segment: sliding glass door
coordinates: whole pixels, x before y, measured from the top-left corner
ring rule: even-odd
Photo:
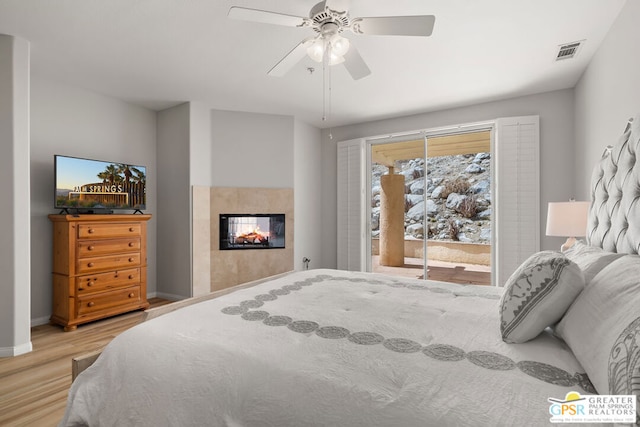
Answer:
[[[428,278],[441,281],[490,285],[491,281],[491,136],[489,130],[407,139],[400,141],[370,143],[370,199],[371,265],[370,271],[415,278]]]
[[[536,115],[500,119],[490,122],[457,126],[445,129],[433,129],[401,136],[360,139],[338,142],[337,150],[337,268],[354,271],[372,271],[375,252],[381,257],[383,252],[388,262],[407,264],[407,253],[421,259],[423,277],[438,280],[436,273],[465,273],[471,269],[462,264],[481,265],[479,259],[486,258],[488,248],[491,283],[500,287],[522,261],[540,248],[539,154],[539,119]],[[465,259],[453,259],[454,268],[437,270],[436,261],[446,255],[450,258],[460,253],[460,246],[465,246]],[[400,155],[401,143],[413,142],[424,147],[422,157],[405,153],[404,160]],[[410,246],[421,235],[423,250],[419,256]],[[476,243],[484,245],[485,253],[469,250]],[[388,241],[382,243],[381,235],[388,226]],[[386,182],[377,184],[376,179],[384,176]],[[380,165],[376,173],[373,169],[374,164]],[[404,217],[399,219],[398,211],[403,212]]]
[[[425,258],[425,200],[426,193],[425,138],[418,134],[416,138],[406,139],[401,141],[372,143],[369,147],[370,160],[368,169],[370,182],[369,189],[370,213],[369,217],[370,253],[370,271],[415,278],[425,278],[427,273]]]

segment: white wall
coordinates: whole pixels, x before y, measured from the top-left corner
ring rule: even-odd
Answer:
[[[190,297],[192,293],[191,286],[191,227],[190,144],[190,103],[186,103],[158,112],[157,117],[157,163],[158,201],[157,224],[158,230],[157,249],[157,271],[158,277],[157,296],[169,299],[180,299]]]
[[[211,110],[211,119],[212,157],[211,162],[212,186],[226,187],[294,188],[294,119],[290,116]]]
[[[322,184],[321,149],[321,131],[317,128],[296,120],[294,127],[294,204],[295,218],[294,269],[303,270],[302,258],[306,257],[310,259],[309,269],[319,268],[321,264],[321,244],[323,231],[320,226],[322,211],[321,196]]]
[[[640,2],[629,0],[624,7],[575,88],[576,105],[575,110],[575,147],[576,165],[574,178],[577,197],[584,200],[589,200],[590,196],[589,186],[592,169],[602,154],[606,146],[614,144],[622,133],[628,119],[640,113],[640,56],[637,51],[640,44],[640,26],[638,22],[640,15]]]
[[[336,252],[336,162],[336,143],[340,141],[417,130],[490,120],[502,117],[533,115],[540,115],[541,201],[541,233],[545,231],[547,203],[551,201],[564,201],[573,196],[573,183],[574,157],[573,153],[574,127],[573,117],[574,105],[573,89],[563,90],[458,108],[428,113],[334,128],[332,130],[333,139],[329,139],[329,130],[323,130],[322,157],[323,180],[322,187],[322,267],[333,268],[337,267]],[[562,239],[541,235],[541,249],[556,249],[562,244]]]
[[[148,224],[148,293],[156,293],[156,223],[155,216],[157,203],[156,178],[156,114],[152,111],[109,97],[75,87],[62,85],[33,75],[32,80],[31,103],[31,298],[32,321],[39,324],[47,322],[51,313],[52,299],[52,226],[46,215],[59,212],[54,209],[54,178],[53,155],[58,154],[143,165],[147,167],[147,213],[155,214]]]

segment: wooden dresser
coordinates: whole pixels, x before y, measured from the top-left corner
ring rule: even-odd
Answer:
[[[146,299],[147,255],[147,222],[152,216],[147,214],[111,215],[48,215],[53,223],[53,312],[50,322],[63,325],[65,331],[72,331],[80,324],[134,310],[148,308],[149,304]]]

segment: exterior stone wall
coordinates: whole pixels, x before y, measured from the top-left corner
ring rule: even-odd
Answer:
[[[431,240],[491,244],[491,174],[490,169],[491,157],[490,153],[477,153],[479,154],[433,157],[426,159],[421,158],[397,162],[396,168],[397,172],[405,177],[405,196],[404,200],[405,220],[404,227],[406,240],[427,238]],[[388,172],[387,167],[375,164],[372,171],[372,238],[378,238],[379,232],[381,190],[380,177]],[[426,233],[423,225],[426,212],[427,218],[427,228]]]

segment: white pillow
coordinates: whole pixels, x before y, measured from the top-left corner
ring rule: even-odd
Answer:
[[[591,283],[576,299],[555,329],[556,334],[566,342],[584,369],[599,394],[634,394],[640,397],[640,255],[625,255],[610,264],[594,277]]]
[[[511,276],[506,282],[505,289],[500,302],[501,326],[501,332],[503,340],[508,343],[523,343],[536,337],[547,327],[557,322],[584,287],[584,275],[578,266],[562,254],[554,251],[544,251],[533,255],[524,262]]]
[[[587,286],[597,274],[605,267],[617,259],[625,255],[625,254],[604,251],[602,248],[588,245],[583,240],[578,240],[570,248],[563,253],[568,258],[577,264],[583,272],[585,279],[585,285]]]

